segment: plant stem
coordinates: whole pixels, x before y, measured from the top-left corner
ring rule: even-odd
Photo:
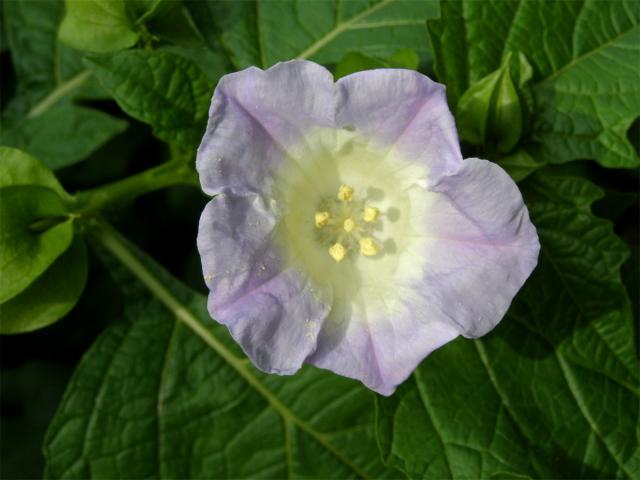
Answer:
[[[243,369],[242,360],[229,351],[222,343],[207,330],[187,307],[181,303],[169,289],[138,257],[128,244],[127,240],[108,223],[99,217],[95,217],[90,222],[92,238],[97,241],[141,282],[162,303],[180,320],[188,326],[222,357],[236,369]]]
[[[128,199],[132,199],[149,192],[176,185],[187,185],[198,186],[197,175],[191,166],[180,161],[171,161],[107,185],[78,193],[71,203],[71,210],[78,216],[88,215],[96,212],[113,203]]]

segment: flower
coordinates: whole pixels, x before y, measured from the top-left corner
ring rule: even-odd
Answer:
[[[352,74],[334,83],[331,72],[310,61],[290,61],[262,70],[254,67],[222,77],[213,95],[208,126],[198,151],[197,166],[203,190],[212,197],[201,217],[197,241],[209,294],[208,306],[211,316],[227,327],[257,367],[269,373],[294,374],[305,362],[361,381],[372,390],[389,396],[429,353],[460,335],[478,338],[499,323],[514,296],[538,262],[538,237],[516,185],[500,167],[483,159],[462,159],[453,118],[447,106],[444,86],[413,70],[383,69]]]

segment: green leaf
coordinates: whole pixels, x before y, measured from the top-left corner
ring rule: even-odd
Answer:
[[[447,88],[447,97],[453,111],[458,104],[459,99],[469,87],[470,78],[469,57],[468,49],[474,46],[467,41],[465,33],[465,21],[463,15],[464,4],[460,1],[446,0],[440,0],[440,18],[427,20],[427,26],[433,50],[434,60],[434,68],[438,81],[444,83]],[[474,78],[475,83],[482,77]],[[487,34],[492,34],[488,29]],[[509,3],[505,7],[509,7]]]
[[[80,53],[58,43],[57,32],[64,8],[63,2],[59,0],[37,2],[26,0],[16,0],[2,4],[5,11],[4,23],[17,80],[17,93],[2,114],[3,125],[0,143],[7,145],[20,146],[36,156],[47,166],[58,168],[75,162],[97,149],[111,137],[123,130],[125,123],[97,111],[75,106],[73,101],[82,98],[104,98],[105,92],[99,87],[82,64]],[[61,121],[65,126],[81,125],[88,119],[97,131],[89,137],[80,139],[69,134],[58,135],[62,130],[54,125]],[[65,109],[50,115],[50,109],[64,105]],[[44,127],[44,131],[57,134],[47,136],[39,131]],[[66,152],[64,160],[60,157],[60,152]],[[59,113],[64,111],[64,119]]]
[[[47,269],[70,245],[73,235],[73,225],[67,217],[67,212],[60,198],[53,190],[40,186],[7,186],[0,189],[0,269],[3,273],[0,277],[0,304],[20,293]]]
[[[165,51],[126,51],[108,55],[91,57],[86,61],[104,88],[110,92],[124,111],[133,117],[151,125],[156,136],[170,143],[177,143],[193,149],[198,145],[205,128],[212,88],[208,79],[197,65],[184,58]]]
[[[61,0],[55,0],[44,2],[35,2],[27,0],[17,0],[3,3],[5,13],[3,26],[6,31],[8,44],[17,82],[17,90],[16,97],[3,113],[3,117],[12,116],[25,117],[30,109],[59,86],[71,79],[83,69],[79,53],[57,42],[57,30],[65,7]],[[84,78],[82,84],[88,79]]]
[[[163,45],[156,50],[163,51],[180,56],[197,65],[204,73],[209,81],[209,85],[215,85],[222,76],[233,71],[233,68],[229,62],[228,58],[224,52],[220,50],[211,50],[205,46],[195,47],[184,47],[176,45]]]
[[[262,66],[257,38],[257,22],[256,18],[257,10],[256,0],[224,2],[220,2],[213,0],[205,0],[196,2],[186,2],[186,7],[190,12],[195,23],[210,49],[218,52],[223,46],[233,64],[238,69],[254,65]]]
[[[386,59],[370,57],[357,52],[351,52],[347,54],[339,61],[334,70],[334,77],[336,80],[352,73],[367,70],[381,68],[403,68],[415,70],[419,65],[419,59],[418,55],[415,51],[408,49],[401,49],[396,52],[390,57]]]
[[[0,134],[0,144],[16,147],[27,151],[39,158],[46,159],[46,165],[53,169],[57,169],[74,164],[84,159],[115,135],[122,132],[126,128],[127,123],[97,110],[73,105],[69,103],[60,103],[37,116],[4,129]]]
[[[334,78],[337,80],[343,77],[356,72],[380,68],[388,68],[388,64],[382,60],[364,55],[357,52],[351,52],[347,54],[339,61],[334,70]]]
[[[76,238],[68,249],[38,278],[20,293],[4,303],[0,304],[0,334],[11,334],[29,332],[50,325],[65,316],[73,307],[80,297],[86,283],[88,266],[87,261],[86,247],[82,239]]]
[[[542,2],[531,0],[516,2],[479,2],[468,0],[460,2],[443,2],[440,19],[429,22],[438,79],[448,85],[451,105],[473,83],[498,68],[503,57],[508,51],[523,53],[531,62],[534,70],[533,87],[537,108],[532,139],[540,143],[540,158],[553,164],[584,158],[594,159],[606,167],[634,167],[640,165],[640,158],[626,138],[626,131],[640,112],[640,70],[635,67],[640,50],[640,28],[638,24],[638,10],[632,1],[601,2],[594,0],[574,0],[559,2]]]
[[[165,15],[174,9],[175,4],[181,5],[181,0],[174,1],[168,0],[130,0],[126,3],[126,7],[133,17],[135,17],[137,23],[142,23]]]
[[[38,185],[47,187],[56,192],[62,199],[69,199],[68,195],[52,172],[35,158],[24,152],[10,147],[0,147],[0,187],[15,185]]]
[[[525,149],[520,149],[515,152],[507,156],[501,157],[496,160],[496,163],[502,167],[512,177],[514,181],[519,182],[530,175],[537,170],[545,166],[545,163],[535,160]]]
[[[414,70],[418,69],[420,62],[419,56],[415,50],[407,48],[403,48],[396,51],[388,60],[389,66],[395,68],[402,68]]]
[[[144,23],[146,27],[152,35],[176,44],[187,47],[198,47],[203,45],[203,40],[193,22],[187,11],[180,0],[157,0],[145,14],[138,19],[138,23]]]
[[[33,275],[35,279],[18,293],[14,295],[11,290],[9,299],[0,304],[0,333],[5,334],[27,332],[49,325],[61,318],[73,307],[79,298],[86,282],[87,268],[86,248],[82,239],[75,239],[69,248],[56,259],[38,276],[38,269],[26,275]],[[34,158],[22,151],[6,147],[0,147],[0,199],[6,206],[0,206],[1,213],[9,218],[14,212],[6,213],[5,209],[13,209],[11,202],[22,202],[24,192],[16,197],[3,197],[4,187],[17,186],[38,186],[46,188],[36,190],[36,197],[45,192],[44,202],[51,201],[52,191],[59,196],[53,202],[59,205],[61,199],[68,204],[72,197],[65,191],[51,171]],[[20,241],[20,234],[17,239],[10,240],[3,238],[3,242],[15,243]],[[65,236],[69,231],[64,231],[59,234]],[[27,228],[26,235],[33,235]],[[21,259],[26,263],[23,252]]]
[[[387,58],[400,48],[416,49],[421,56],[430,56],[430,51],[425,25],[426,19],[437,15],[437,1],[396,0],[362,0],[343,2],[336,0],[310,2],[301,0],[272,1],[222,2],[212,0],[203,2],[187,2],[187,7],[191,10],[194,20],[209,43],[215,47],[219,39],[230,54],[231,59],[238,69],[253,65],[265,68],[278,62],[295,58],[308,58],[320,63],[336,63],[348,52],[356,51],[368,56]],[[216,25],[217,31],[211,28],[212,24]]]
[[[602,192],[588,181],[570,177],[549,177],[537,174],[522,184],[533,222],[537,227],[542,246],[538,267],[515,300],[506,318],[489,336],[476,340],[459,339],[432,354],[393,398],[380,400],[379,437],[382,450],[389,463],[406,471],[411,478],[488,478],[503,472],[537,478],[604,478],[633,477],[638,467],[639,381],[630,304],[620,278],[620,266],[628,254],[624,245],[612,232],[611,224],[593,216],[589,206]]]
[[[126,11],[124,0],[65,0],[66,8],[66,14],[60,26],[59,37],[62,42],[76,49],[81,50],[100,53],[121,50],[135,45],[140,37]]]
[[[338,478],[379,478],[398,475],[379,464],[373,429],[373,395],[358,383],[311,367],[292,377],[263,374],[252,367],[224,328],[211,320],[206,311],[206,298],[186,288],[112,232],[101,229],[96,239],[129,268],[144,283],[145,288],[117,269],[117,282],[126,289],[128,302],[125,321],[117,322],[101,335],[79,364],[45,439],[46,478]],[[149,290],[158,298],[150,299]]]

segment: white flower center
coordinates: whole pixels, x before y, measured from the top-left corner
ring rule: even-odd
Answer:
[[[426,241],[425,218],[430,201],[424,183],[427,173],[424,165],[409,160],[391,150],[375,146],[372,142],[346,130],[317,130],[307,134],[304,142],[285,159],[276,178],[274,194],[274,208],[279,209],[280,221],[274,233],[274,240],[286,257],[287,267],[301,270],[317,291],[327,289],[333,292],[334,301],[346,308],[388,308],[402,301],[399,287],[420,277],[423,268],[422,243]]]

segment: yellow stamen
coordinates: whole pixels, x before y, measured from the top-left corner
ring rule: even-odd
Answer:
[[[316,212],[315,215],[315,225],[318,229],[328,224],[330,216],[329,212],[325,211],[321,211],[323,212]]]
[[[346,232],[350,232],[354,229],[355,225],[355,223],[351,218],[347,218],[343,223],[343,227]]]
[[[351,187],[346,185],[341,185],[337,196],[339,200],[346,201],[351,201],[353,197],[354,191],[355,190]]]
[[[377,219],[380,213],[378,209],[374,207],[365,207],[363,214],[363,219],[367,222],[375,222]]]
[[[372,238],[363,238],[359,240],[360,248],[360,253],[366,256],[372,256],[376,255],[378,251],[378,247]]]
[[[333,259],[337,262],[338,262],[342,261],[345,257],[347,252],[344,246],[338,242],[334,244],[330,249],[329,247],[329,253]]]

